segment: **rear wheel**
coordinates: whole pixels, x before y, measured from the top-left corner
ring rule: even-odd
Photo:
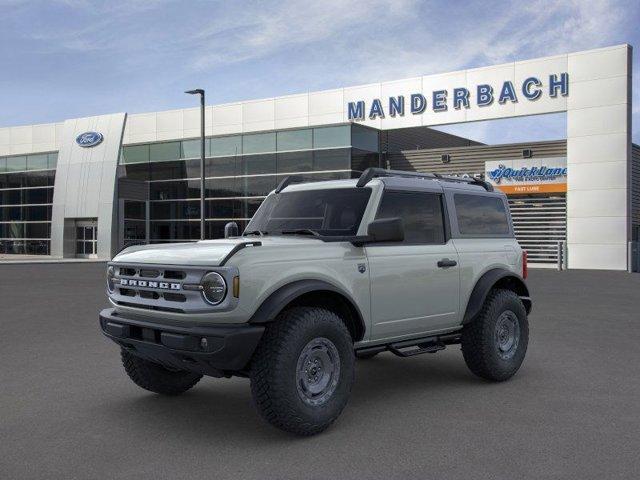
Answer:
[[[490,292],[480,313],[472,322],[464,327],[462,334],[462,350],[465,361],[469,369],[477,376],[494,381],[503,381],[512,377],[520,367],[524,359],[528,344],[528,323],[526,310],[521,300],[512,290],[497,289]]]
[[[321,308],[297,307],[282,312],[273,323],[269,324],[252,360],[251,375],[251,388],[254,401],[261,415],[270,423],[280,429],[300,435],[311,435],[321,432],[334,422],[346,405],[354,379],[354,361],[353,344],[348,330],[342,321],[335,313]]]
[[[145,360],[130,353],[122,348],[121,353],[122,362],[126,372],[132,381],[140,387],[155,393],[167,395],[177,395],[185,392],[194,386],[203,376],[195,373],[178,370],[170,370],[158,364]]]

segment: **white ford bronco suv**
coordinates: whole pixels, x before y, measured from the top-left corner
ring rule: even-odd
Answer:
[[[225,239],[186,243],[127,247],[107,265],[107,290],[112,307],[99,313],[102,332],[120,346],[125,371],[138,386],[160,394],[175,395],[189,390],[205,375],[216,377],[249,376],[254,402],[263,417],[278,428],[301,435],[311,435],[326,429],[345,408],[354,380],[355,358],[367,359],[387,350],[402,357],[435,352],[460,343],[464,359],[471,372],[487,380],[502,381],[514,375],[524,360],[528,341],[528,319],[532,305],[526,284],[526,257],[515,238],[506,198],[482,180],[370,168],[358,179],[296,184],[289,176],[266,198],[240,237],[235,224],[227,224]]]

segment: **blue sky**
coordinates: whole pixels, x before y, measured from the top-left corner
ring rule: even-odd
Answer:
[[[611,0],[499,2],[489,1],[340,0],[218,1],[113,0],[100,3],[80,0],[46,1],[0,0],[0,126],[50,122],[95,114],[125,111],[132,113],[194,106],[194,99],[182,93],[186,88],[205,87],[210,104],[290,94],[401,78],[626,43],[635,44],[634,66],[637,71],[640,45],[640,2]],[[450,126],[446,130],[490,143],[565,137],[565,119],[558,115]],[[640,141],[640,72],[634,79],[634,141]]]

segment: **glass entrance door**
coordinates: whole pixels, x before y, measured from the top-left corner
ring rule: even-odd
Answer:
[[[93,258],[97,258],[97,221],[78,221],[76,224],[76,257]]]

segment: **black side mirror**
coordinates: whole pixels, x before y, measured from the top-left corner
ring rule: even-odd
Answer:
[[[238,236],[239,228],[236,222],[229,222],[225,225],[224,230],[224,236],[225,238],[236,237]]]
[[[402,219],[398,217],[394,218],[382,219],[375,220],[368,225],[368,236],[370,237],[370,241],[375,242],[400,242],[404,240],[404,229]]]

